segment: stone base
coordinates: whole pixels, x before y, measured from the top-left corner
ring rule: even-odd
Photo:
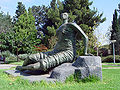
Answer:
[[[77,68],[73,66],[72,67],[72,63],[65,63],[53,69],[52,74],[51,72],[50,78],[58,79],[59,81],[64,82],[66,79],[68,77],[73,74],[74,74],[74,73]]]
[[[53,70],[50,76],[50,78],[54,78],[59,80],[60,81],[64,82],[66,79],[68,77],[73,74],[79,73],[79,78],[82,79],[91,75],[92,76],[96,76],[102,80],[102,69],[101,58],[96,56],[80,56],[73,64],[69,63],[66,63],[59,66],[54,69]]]
[[[23,79],[26,79],[30,81],[31,82],[44,80],[50,82],[48,81],[52,82],[59,81],[63,82],[67,79],[66,78],[73,74],[79,74],[78,78],[79,77],[81,79],[82,79],[91,75],[96,76],[100,78],[102,81],[102,71],[101,58],[96,56],[81,56],[73,63],[65,63],[57,67],[52,70],[51,74],[49,74],[39,75],[42,73],[37,71],[37,74],[35,75],[27,74],[24,72],[23,72],[16,70],[9,70],[5,71],[5,72],[14,76],[23,76]]]
[[[30,81],[28,82],[32,82],[39,81],[37,82],[44,80],[48,82],[54,82],[58,80],[52,78],[51,79],[49,74],[39,75],[33,75],[22,72],[18,70],[8,70],[4,72],[15,77],[20,76],[22,77],[20,78]]]

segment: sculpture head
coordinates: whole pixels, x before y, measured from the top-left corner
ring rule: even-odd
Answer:
[[[62,13],[61,16],[62,20],[63,18],[63,23],[68,23],[68,13]]]

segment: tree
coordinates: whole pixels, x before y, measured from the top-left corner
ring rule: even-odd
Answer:
[[[47,14],[46,16],[47,7],[43,5],[44,6],[32,6],[32,11],[33,15],[35,18],[35,24],[37,28],[38,31],[45,31],[43,29],[44,23],[45,25],[46,18]]]
[[[89,37],[90,39],[88,40],[92,43],[91,50],[94,46],[93,42],[97,43],[96,42],[92,40],[96,37],[93,34],[94,29],[95,31],[95,27],[100,26],[98,25],[106,20],[106,18],[102,18],[103,14],[104,13],[99,14],[96,8],[92,9],[94,10],[90,9],[90,5],[92,5],[92,2],[89,2],[89,0],[65,0],[62,2],[59,0],[52,0],[50,4],[50,5],[45,12],[45,18],[42,23],[43,26],[42,27],[43,33],[44,31],[45,37],[43,39],[44,42],[41,42],[47,45],[49,44],[48,38],[52,39],[52,38],[56,33],[56,29],[62,24],[62,20],[60,19],[60,15],[64,12],[70,13],[69,14],[69,18],[70,16],[69,20],[70,22],[74,22],[78,24],[84,31]],[[46,39],[46,43],[45,41]],[[53,41],[55,41],[54,39]]]
[[[97,10],[97,9],[94,8],[93,10],[89,8],[91,7],[89,6],[91,6],[93,2],[91,2],[88,0],[64,0],[63,5],[64,3],[64,12],[66,12],[70,14],[70,19],[68,20],[73,21],[73,19],[75,23],[76,22],[88,36],[89,40],[89,46],[88,44],[89,48],[89,52],[93,51],[92,54],[94,51],[93,49],[96,43],[95,40],[96,42],[96,38],[93,33],[93,32],[95,29],[96,28],[101,24],[99,23],[103,23],[106,19],[107,18],[102,18],[103,14],[104,13],[99,14]]]
[[[120,54],[120,38],[119,40],[120,36],[120,14],[118,17],[118,12],[116,12],[120,10],[119,9],[115,9],[114,11],[112,25],[111,36],[110,40],[116,40],[115,46],[116,54]],[[110,49],[114,50],[112,48]],[[111,46],[112,47],[112,43]]]
[[[10,50],[12,53],[13,48],[12,50],[13,44],[13,37],[14,39],[13,30],[13,26],[11,17],[10,17],[9,13],[5,14],[5,13],[1,11],[0,14],[0,50],[2,51],[6,50]]]
[[[22,2],[18,2],[18,4],[16,12],[15,11],[16,14],[13,18],[13,23],[17,23],[16,22],[20,15],[24,14],[25,10],[26,11],[24,3],[23,5]]]
[[[38,43],[40,43],[40,39],[37,39],[37,30],[35,28],[35,19],[32,14],[32,10],[30,7],[28,10],[28,14],[27,11],[23,14],[20,16],[19,17],[15,25],[14,24],[15,38],[16,46],[17,46],[19,53],[23,53],[28,52],[26,53],[31,53],[34,46]]]
[[[58,0],[52,0],[49,7],[48,8],[46,12],[46,18],[44,23],[43,28],[45,34],[45,38],[44,36],[43,41],[47,40],[45,41],[47,42],[41,42],[43,43],[49,47],[51,50],[53,48],[56,43],[57,39],[55,35],[56,35],[56,29],[59,28],[59,27],[62,23],[62,19],[61,21],[60,16],[63,10],[63,6],[62,2],[61,2]]]
[[[4,14],[5,13],[1,11],[0,14],[0,33],[5,32],[3,33],[8,32],[12,30],[12,21],[11,23],[12,20],[9,14],[10,13]]]
[[[117,9],[115,9],[115,11],[113,15],[112,30],[111,33],[111,40],[115,40],[116,38],[116,33],[118,30],[118,18]]]

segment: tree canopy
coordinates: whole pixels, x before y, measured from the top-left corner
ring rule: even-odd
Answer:
[[[115,46],[116,54],[119,54],[120,56],[120,4],[118,4],[118,9],[115,9],[114,11],[112,25],[112,29],[111,32],[110,30],[111,34],[110,40],[116,40]]]
[[[93,33],[94,30],[102,23],[107,19],[105,18],[103,18],[103,13],[98,13],[97,9],[95,8],[91,9],[90,6],[91,6],[93,2],[90,2],[90,0],[65,0],[61,2],[60,0],[51,0],[51,2],[49,6],[41,5],[43,6],[35,6],[35,5],[27,11],[24,4],[21,3],[23,2],[18,2],[18,4],[15,14],[16,12],[16,14],[13,19],[13,27],[12,32],[10,35],[9,33],[7,37],[8,39],[9,34],[12,41],[8,41],[5,39],[6,42],[11,42],[9,46],[8,44],[8,48],[11,44],[11,46],[15,46],[15,48],[19,48],[19,51],[22,53],[30,52],[31,51],[28,51],[32,49],[34,45],[38,45],[41,43],[45,45],[51,49],[53,48],[57,40],[56,35],[55,37],[57,28],[59,28],[62,23],[62,21],[60,17],[63,12],[67,12],[69,15],[69,22],[74,22],[78,24],[88,36],[89,38],[89,48],[92,49],[88,51],[94,51],[93,49],[95,45],[94,45],[96,42],[96,38]],[[84,48],[81,41],[76,41],[78,42],[77,44],[78,50],[80,46],[81,48],[79,52],[83,51],[83,47]],[[1,39],[2,37],[7,38],[5,36],[1,34]],[[3,44],[7,46],[7,43],[5,43]],[[1,12],[0,15],[2,15]],[[5,30],[6,31],[10,29]],[[38,33],[39,35],[39,36],[37,35]],[[9,22],[8,20],[7,23]],[[2,20],[1,18],[0,20]],[[10,18],[9,20],[11,20]],[[11,24],[11,21],[10,22]]]

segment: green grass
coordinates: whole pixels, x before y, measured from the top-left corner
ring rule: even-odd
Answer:
[[[85,82],[87,83],[80,82],[78,83],[74,81],[69,81],[65,83],[55,82],[57,83],[47,83],[43,81],[41,82],[29,83],[28,81],[20,79],[20,77],[13,77],[8,75],[3,72],[3,70],[0,70],[0,90],[119,90],[120,88],[120,83],[119,85],[120,79],[120,70],[118,69],[103,69],[103,79],[102,81],[92,82]]]
[[[102,65],[102,67],[120,67],[120,63],[102,63],[107,65]]]
[[[120,65],[120,63],[104,63],[102,64],[114,65]]]
[[[110,65],[102,65],[102,67],[120,67],[120,66],[116,66]]]
[[[9,64],[18,65],[22,65],[24,61],[22,61],[22,60],[18,62],[13,60],[10,60],[8,61],[4,64]]]

